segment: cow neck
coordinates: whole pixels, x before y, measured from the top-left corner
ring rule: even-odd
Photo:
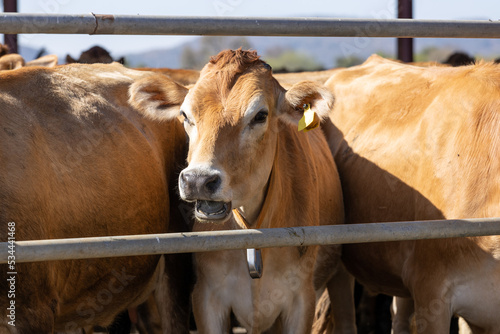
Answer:
[[[256,230],[260,228],[269,210],[270,205],[273,193],[275,189],[276,185],[276,174],[278,170],[277,165],[278,160],[279,144],[279,134],[276,140],[276,150],[272,167],[268,182],[267,183],[267,188],[263,204],[257,219],[257,222],[255,226]],[[235,218],[241,226],[243,226],[247,229],[251,228],[252,224],[249,224],[247,220],[241,212],[239,208],[234,208],[233,213]]]

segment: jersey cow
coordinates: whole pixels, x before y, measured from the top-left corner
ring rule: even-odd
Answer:
[[[189,137],[188,167],[183,170],[179,178],[180,195],[184,200],[196,203],[194,213],[196,220],[193,229],[197,231],[281,227],[343,223],[343,205],[340,185],[333,160],[322,132],[318,130],[302,133],[298,132],[297,125],[304,112],[304,104],[321,117],[327,116],[333,100],[327,89],[313,82],[302,82],[285,91],[273,77],[271,69],[256,53],[240,50],[225,50],[211,59],[201,72],[199,79],[187,95],[181,107],[185,130]],[[281,326],[284,333],[310,333],[315,305],[315,291],[313,283],[313,270],[317,257],[317,247],[265,248],[262,252],[263,272],[261,279],[251,280],[244,250],[224,251],[195,254],[195,260],[197,277],[192,298],[196,323],[199,333],[225,333],[229,331],[231,311],[249,333],[260,333],[274,325]],[[352,279],[344,272],[339,260],[339,247],[333,247],[318,256],[329,262],[331,271],[338,270],[329,283],[339,283],[338,289],[331,289],[332,298],[340,299],[338,311],[349,315],[340,318],[349,324],[345,326],[353,331],[352,300]],[[138,104],[153,114],[164,115],[162,93],[152,88],[155,84],[149,80],[136,94]]]
[[[339,171],[343,189],[347,223],[360,223],[463,218],[500,217],[500,68],[490,63],[453,68],[447,67],[431,67],[425,68],[402,64],[372,56],[364,64],[335,72],[326,84],[336,98],[330,117],[324,128]],[[348,268],[360,282],[373,291],[397,296],[398,315],[393,324],[395,334],[409,332],[408,316],[413,314],[417,333],[448,333],[452,314],[463,317],[475,333],[498,333],[500,326],[500,236],[476,237],[344,245],[342,258]]]
[[[194,84],[198,80],[199,76],[199,71],[195,70],[187,69],[182,69],[160,68],[136,68],[136,70],[156,72],[156,73],[160,73],[167,76],[176,82],[184,86],[189,86]]]
[[[178,169],[185,160],[186,138],[180,121],[158,122],[147,117],[128,103],[129,88],[135,81],[157,75],[167,90],[172,87],[166,108],[178,108],[185,95],[178,95],[178,86],[168,78],[152,73],[129,70],[118,64],[106,65],[70,65],[53,68],[24,68],[0,74],[0,200],[1,242],[7,241],[8,226],[15,226],[15,240],[26,240],[159,233],[167,232],[172,210],[178,207],[170,204],[177,179]],[[7,278],[8,265],[1,265],[0,298],[3,314],[0,318],[0,333],[38,333],[71,332],[79,328],[109,325],[120,311],[144,301],[159,283],[164,296],[181,295],[182,288],[169,286],[181,268],[167,272],[170,276],[163,275],[164,267],[170,264],[157,256],[142,256],[81,260],[72,260],[16,264],[15,290]],[[189,290],[184,290],[184,304],[173,300],[174,307],[159,311],[173,333],[187,333]],[[14,304],[15,312],[8,311]],[[178,319],[178,327],[172,325]],[[14,292],[9,298],[7,291]],[[180,320],[185,315],[185,324]]]
[[[0,57],[0,71],[13,70],[21,68],[26,66],[27,67],[39,66],[44,67],[53,67],[57,65],[58,59],[56,55],[48,55],[26,62],[22,56],[18,54],[8,54]]]

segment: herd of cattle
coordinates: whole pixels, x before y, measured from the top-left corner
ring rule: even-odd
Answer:
[[[373,55],[360,66],[316,72],[277,74],[254,51],[226,50],[213,57],[202,71],[165,69],[129,69],[118,63],[56,65],[55,55],[26,63],[18,54],[0,57],[0,242],[8,241],[8,223],[15,223],[15,240],[31,240],[176,232],[489,217],[500,217],[500,65],[487,61],[460,67],[400,63]],[[392,295],[392,333],[449,333],[451,317],[461,317],[460,333],[500,333],[500,236],[475,237],[323,246],[270,248],[262,250],[263,274],[258,280],[249,276],[246,250],[223,251],[187,254],[18,263],[14,298],[4,292],[11,291],[7,265],[2,264],[0,333],[92,333],[97,326],[106,327],[124,316],[141,333],[189,333],[191,312],[198,333],[230,333],[235,322],[249,333],[356,333],[355,279],[370,293]],[[108,333],[124,333],[109,326]],[[14,300],[15,312],[8,311]]]

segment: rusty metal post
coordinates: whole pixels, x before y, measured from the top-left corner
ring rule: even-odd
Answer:
[[[5,44],[9,47],[10,53],[18,53],[18,38],[17,34],[5,34],[4,37],[4,44]],[[17,0],[3,0],[4,12],[17,12],[18,8],[17,7]]]
[[[413,62],[413,38],[398,38],[397,43],[398,59],[405,62]],[[409,19],[413,18],[412,7],[412,0],[398,0],[398,19]]]

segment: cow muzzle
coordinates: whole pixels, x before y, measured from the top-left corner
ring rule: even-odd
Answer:
[[[183,200],[191,202],[196,202],[195,209],[195,215],[197,219],[204,221],[218,221],[225,220],[231,212],[231,202],[222,201],[217,198],[217,194],[221,187],[222,181],[220,173],[216,171],[210,173],[187,169],[182,171],[179,178],[179,183],[180,193]]]
[[[231,210],[231,202],[212,201],[198,200],[197,199],[195,207],[195,216],[200,220],[214,221],[219,220],[224,220],[230,214]]]

